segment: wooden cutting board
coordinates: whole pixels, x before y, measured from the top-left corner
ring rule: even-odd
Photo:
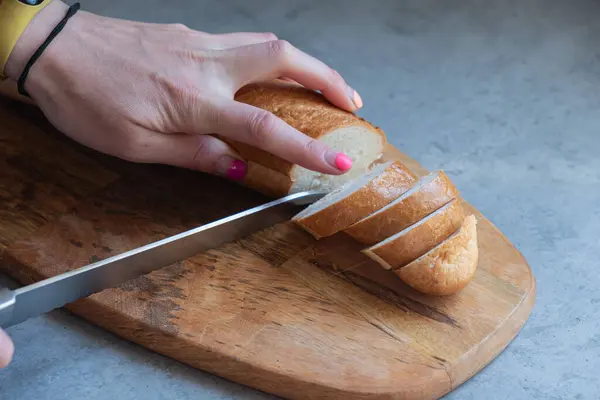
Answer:
[[[448,393],[490,363],[514,338],[530,314],[535,299],[535,280],[524,258],[492,223],[473,210],[479,218],[480,261],[474,281],[460,294],[444,298],[428,297],[411,290],[390,273],[360,254],[360,246],[342,234],[318,242],[291,224],[280,224],[238,242],[229,244],[69,305],[69,310],[117,335],[182,362],[264,391],[290,398],[391,399],[433,399]],[[4,99],[0,103],[0,241],[3,269],[24,284],[61,273],[268,201],[265,197],[234,184],[201,174],[162,166],[133,165],[87,150],[55,132],[36,109]],[[420,175],[426,172],[417,163],[390,147],[388,157],[398,157]]]

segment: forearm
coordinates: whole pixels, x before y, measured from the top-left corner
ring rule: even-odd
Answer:
[[[8,59],[3,72],[7,79],[0,81],[0,96],[8,97],[23,102],[30,103],[34,103],[32,99],[19,94],[17,88],[17,81],[27,62],[34,52],[43,42],[47,38],[51,31],[64,16],[68,6],[60,0],[49,0],[49,4],[34,17],[17,41]],[[47,53],[42,56],[47,58]]]
[[[19,77],[29,59],[40,45],[41,45],[51,32],[64,16],[68,8],[66,4],[59,0],[49,0],[51,2],[35,16],[18,40],[8,60],[4,70],[5,75],[11,80],[16,81]]]

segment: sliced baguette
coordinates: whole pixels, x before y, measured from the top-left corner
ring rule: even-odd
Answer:
[[[266,167],[255,161],[247,161],[247,173],[243,182],[242,183],[243,186],[253,189],[267,196],[275,198],[287,195],[289,190],[293,185],[291,178],[279,172]]]
[[[235,100],[270,112],[294,128],[312,138],[321,140],[332,148],[348,155],[354,161],[351,170],[341,175],[332,175],[315,172],[291,163],[256,147],[220,136],[220,138],[230,144],[249,164],[247,176],[243,184],[270,196],[281,196],[306,190],[319,189],[330,191],[354,179],[368,171],[376,164],[380,163],[386,141],[384,132],[358,116],[334,106],[321,94],[292,83],[277,80],[263,83],[255,83],[245,86],[236,93]],[[264,174],[268,175],[272,179],[263,179]]]
[[[466,215],[459,198],[456,198],[419,221],[390,237],[362,251],[366,255],[376,261],[386,269],[396,269],[404,266],[426,253],[446,239],[459,228]]]
[[[318,239],[332,235],[350,226],[355,222],[377,210],[399,197],[413,186],[416,181],[416,176],[406,167],[398,161],[391,161],[377,166],[370,171],[332,191],[324,197],[306,208],[292,218],[294,222]]]
[[[465,219],[461,228],[440,244],[422,256],[405,266],[394,271],[402,281],[416,290],[429,295],[447,295],[454,294],[462,290],[472,279],[476,271],[478,260],[478,251],[476,221],[475,216],[469,215]]]
[[[440,170],[428,174],[423,177],[409,190],[395,200],[347,228],[343,231],[356,240],[369,245],[373,245],[399,232],[430,214],[458,196],[459,192],[455,186],[444,172]]]

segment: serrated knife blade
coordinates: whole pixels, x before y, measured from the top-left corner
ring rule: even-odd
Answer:
[[[290,195],[218,220],[184,232],[50,278],[14,290],[0,289],[0,327],[5,328],[12,326],[108,288],[115,287],[122,283],[153,271],[186,259],[223,244],[243,238],[255,232],[288,220],[304,206],[312,203],[324,196],[324,192],[309,191]]]

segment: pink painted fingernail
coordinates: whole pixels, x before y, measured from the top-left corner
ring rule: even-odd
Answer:
[[[247,164],[240,160],[234,160],[231,165],[227,172],[227,178],[233,180],[240,181],[244,179],[246,175],[247,171]]]
[[[220,157],[217,164],[217,174],[227,177],[229,179],[238,181],[243,180],[246,175],[247,171],[247,164],[240,160],[227,155]]]
[[[343,153],[338,153],[335,158],[335,159],[334,163],[336,168],[344,172],[349,170],[352,166],[353,162],[351,158],[345,154]]]
[[[350,96],[349,96],[351,100],[358,109],[359,107],[359,109],[363,107],[363,102],[361,97],[360,96],[353,88],[349,87]]]

